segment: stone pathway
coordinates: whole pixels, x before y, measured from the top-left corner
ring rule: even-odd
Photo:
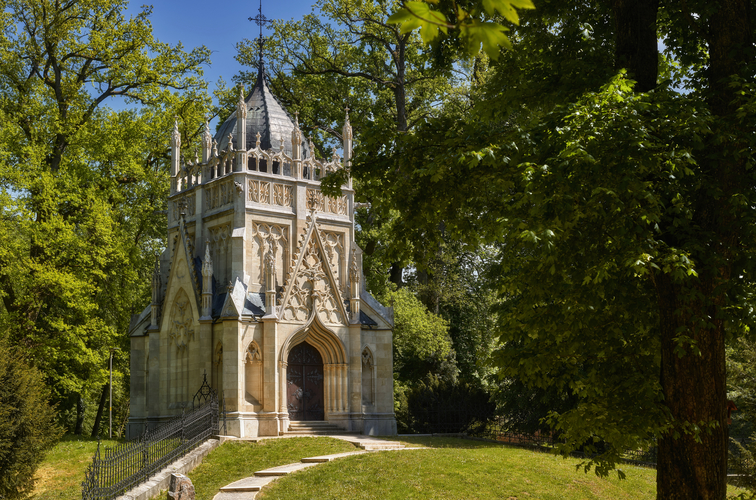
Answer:
[[[255,472],[253,476],[239,480],[221,488],[219,493],[215,495],[214,500],[253,500],[262,487],[279,478],[294,472],[344,457],[378,451],[391,450],[416,449],[418,448],[405,448],[405,445],[395,441],[388,441],[360,435],[329,435],[328,437],[344,440],[357,446],[360,450],[321,456],[302,458],[300,462],[275,467]]]

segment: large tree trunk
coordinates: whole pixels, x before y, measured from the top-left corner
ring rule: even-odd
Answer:
[[[709,50],[709,106],[723,130],[715,131],[707,157],[698,159],[703,174],[709,180],[694,200],[696,234],[685,240],[670,241],[670,245],[690,251],[699,277],[676,280],[668,274],[657,275],[654,280],[659,308],[662,352],[661,382],[666,404],[673,420],[671,429],[660,439],[657,469],[657,498],[666,500],[679,499],[726,499],[726,487],[728,435],[726,405],[725,334],[723,312],[726,302],[726,284],[734,278],[731,267],[741,228],[729,202],[745,172],[744,160],[731,154],[744,148],[737,140],[721,140],[740,136],[733,108],[735,96],[728,84],[728,77],[735,75],[750,56],[750,18],[747,0],[725,0],[712,7],[717,10],[707,19],[683,12],[692,22],[691,28],[706,38]],[[646,91],[653,89],[656,83],[656,12],[659,0],[614,0],[613,5],[617,35],[616,60],[638,83],[637,90]]]
[[[657,499],[672,500],[712,499],[725,500],[726,493],[728,429],[726,419],[725,361],[725,336],[723,320],[700,321],[701,318],[716,318],[718,306],[704,302],[714,295],[711,279],[697,290],[682,290],[667,274],[656,277],[662,338],[662,360],[661,381],[666,404],[674,420],[671,430],[659,441],[657,471]],[[698,299],[692,299],[692,294],[700,294]],[[680,336],[689,336],[689,340],[682,340]]]
[[[616,36],[615,59],[615,65],[617,69],[627,69],[629,77],[637,81],[636,90],[643,92],[649,91],[656,87],[658,72],[658,56],[657,17],[659,0],[613,0],[613,10]]]
[[[707,156],[699,160],[702,173],[710,181],[699,192],[695,204],[695,225],[700,228],[696,243],[691,246],[699,275],[696,285],[684,288],[665,275],[657,281],[662,333],[662,365],[661,380],[666,403],[674,419],[674,428],[660,440],[657,473],[657,499],[707,499],[725,500],[726,494],[728,435],[725,354],[725,334],[724,313],[727,285],[735,277],[732,269],[743,228],[732,204],[732,196],[741,191],[740,181],[747,178],[745,159],[735,153],[746,148],[739,137],[746,137],[750,131],[742,130],[735,115],[737,95],[729,85],[730,77],[739,73],[752,54],[749,4],[748,0],[726,0],[717,3],[706,27],[700,25],[696,28],[706,34],[710,56],[708,72],[709,84],[708,102],[713,115],[718,117]],[[688,433],[693,425],[700,427],[698,434]]]

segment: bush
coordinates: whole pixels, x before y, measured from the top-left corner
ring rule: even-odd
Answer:
[[[10,347],[0,339],[0,498],[7,499],[22,498],[32,491],[34,484],[33,477],[47,450],[53,447],[62,432],[55,423],[55,412],[48,402],[49,392],[39,371],[26,363],[18,348]]]

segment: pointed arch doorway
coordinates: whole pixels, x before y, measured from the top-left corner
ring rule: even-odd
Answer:
[[[324,373],[322,357],[316,348],[306,342],[302,342],[291,349],[288,356],[287,365],[287,407],[290,421],[303,421],[324,420]]]

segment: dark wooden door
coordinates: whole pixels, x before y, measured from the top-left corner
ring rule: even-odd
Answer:
[[[304,342],[292,348],[288,356],[287,375],[287,405],[290,421],[324,420],[323,364],[321,355],[314,347]]]

